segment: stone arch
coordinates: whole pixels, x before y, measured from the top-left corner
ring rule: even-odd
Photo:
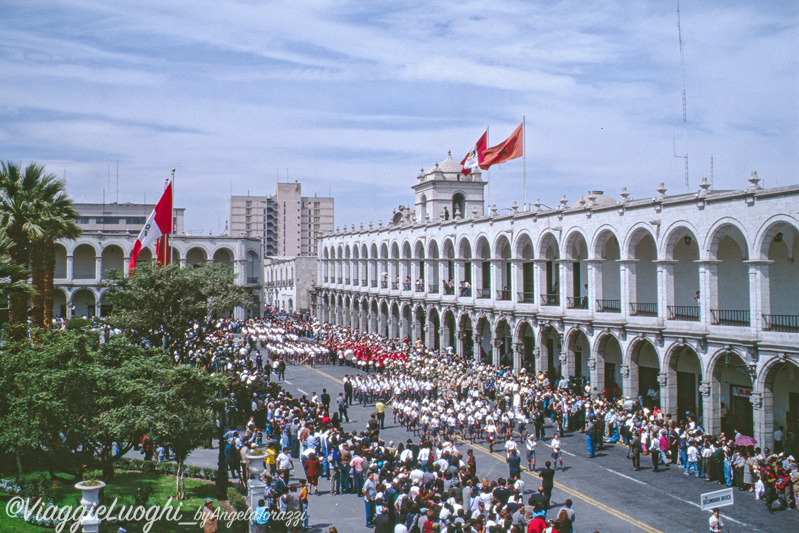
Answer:
[[[654,235],[647,226],[642,225],[631,231],[625,250],[625,255],[627,260],[626,267],[628,282],[627,290],[630,307],[627,311],[633,316],[646,316],[653,317],[658,316],[658,285],[657,262],[659,258],[657,243]]]
[[[799,233],[797,221],[791,217],[781,216],[769,219],[759,230],[755,242],[752,259],[771,262],[766,266],[756,267],[763,270],[767,267],[767,274],[762,281],[768,284],[767,294],[762,295],[763,300],[764,328],[771,331],[799,333],[799,300],[795,297],[799,290]]]
[[[666,376],[666,391],[661,381],[661,407],[665,413],[670,413],[679,421],[686,420],[686,412],[691,411],[699,420],[702,416],[703,403],[700,393],[700,384],[703,374],[701,360],[695,349],[681,340],[672,344],[667,351],[664,359],[661,374]]]
[[[57,243],[55,245],[55,264],[54,279],[67,279],[67,249],[63,244]]]
[[[389,334],[391,338],[402,339],[401,322],[401,310],[397,301],[395,301],[390,304],[390,311]]]
[[[472,359],[476,360],[479,353],[474,350],[474,331],[471,316],[466,312],[462,312],[458,318],[458,332],[457,334],[461,342],[461,352],[459,355],[468,359]]]
[[[587,335],[582,329],[575,327],[570,330],[565,336],[567,349],[566,348],[565,366],[563,373],[564,377],[586,378],[587,382],[590,378],[589,362],[591,350],[591,345]]]
[[[477,319],[475,326],[474,340],[475,350],[477,354],[478,360],[490,365],[494,364],[492,344],[492,339],[493,328],[490,319],[485,315],[481,314]]]
[[[111,244],[104,247],[102,253],[102,279],[108,279],[108,272],[114,269],[124,273],[125,268],[124,261],[124,252],[122,247],[116,244]]]
[[[466,218],[467,214],[465,213],[466,205],[466,196],[461,192],[455,192],[452,197],[452,212],[453,218]]]
[[[440,336],[441,330],[441,322],[440,315],[437,308],[432,306],[426,311],[426,329],[425,344],[427,347],[437,351],[441,349],[441,340]]]
[[[66,319],[67,317],[67,308],[68,296],[65,290],[58,287],[55,287],[53,291],[53,316]]]
[[[493,334],[495,354],[498,354],[498,361],[495,357],[495,364],[504,367],[513,366],[513,334],[510,322],[507,318],[501,317],[496,323]]]
[[[715,352],[708,362],[704,380],[708,394],[707,395],[704,423],[706,429],[716,434],[722,431],[730,435],[736,429],[745,435],[753,436],[754,422],[752,404],[750,400],[753,390],[753,380],[751,372],[755,369],[754,365],[750,365],[747,357],[731,346],[728,346]],[[721,417],[722,403],[728,416]]]
[[[493,257],[494,261],[493,269],[496,282],[496,299],[503,301],[508,301],[512,300],[512,294],[514,289],[512,263],[511,259],[513,254],[510,241],[505,234],[501,234],[496,237],[493,245],[494,247]]]
[[[518,344],[516,351],[520,358],[517,365],[513,368],[524,368],[526,372],[535,373],[535,361],[536,335],[535,330],[531,324],[526,320],[520,320],[517,323],[515,339]]]
[[[213,264],[222,264],[232,268],[234,260],[235,255],[229,248],[225,247],[221,247],[214,251],[213,256]]]
[[[708,295],[712,324],[748,326],[751,324],[750,309],[749,267],[746,262],[749,257],[749,245],[744,232],[736,221],[727,218],[715,224],[709,233],[703,250],[709,259],[717,262],[708,264],[710,292]]]
[[[96,249],[91,245],[84,242],[75,247],[73,251],[73,279],[79,279],[83,280],[96,279]]]
[[[441,327],[440,342],[443,347],[451,347],[454,349],[456,346],[456,339],[457,331],[455,315],[451,309],[444,309],[441,314]]]
[[[80,288],[71,294],[70,301],[73,311],[70,316],[89,317],[93,317],[97,315],[97,296],[94,290],[87,288]]]
[[[538,347],[539,353],[537,369],[538,372],[545,372],[551,384],[562,375],[560,358],[562,350],[563,337],[560,331],[552,324],[544,324],[539,329],[539,334]]]
[[[187,266],[193,266],[202,264],[207,262],[207,255],[206,250],[200,247],[196,246],[189,249],[186,255],[186,262]]]
[[[544,267],[540,273],[541,279],[535,284],[543,290],[540,304],[557,306],[561,305],[560,297],[561,293],[560,288],[561,281],[559,264],[560,254],[560,248],[558,239],[552,231],[545,231],[540,237],[537,256],[543,261]]]
[[[592,388],[595,393],[609,399],[624,393],[622,377],[623,355],[621,344],[614,334],[609,332],[602,332],[594,341],[594,372],[592,378]],[[617,387],[619,394],[613,394]]]
[[[587,240],[583,232],[578,229],[574,229],[569,232],[563,242],[563,250],[562,257],[568,261],[563,263],[564,275],[564,287],[567,299],[568,308],[577,308],[588,309],[588,299],[582,295],[587,295],[588,283],[588,260],[589,252]]]
[[[624,388],[625,395],[633,399],[642,398],[644,406],[650,409],[660,405],[660,384],[659,379],[661,364],[658,351],[654,343],[645,336],[641,335],[633,339],[629,344],[625,358],[625,366],[622,370],[622,377],[625,381]]]
[[[516,290],[519,303],[535,303],[535,265],[534,261],[535,255],[533,240],[528,231],[522,231],[516,238],[514,249],[514,257],[518,262],[518,268],[516,274]]]
[[[799,394],[799,357],[782,354],[771,359],[761,370],[757,379],[752,401],[754,405],[756,430],[755,438],[762,447],[769,447],[775,452],[775,443],[773,437],[774,431],[782,426],[784,431],[792,427],[795,436],[799,426],[798,413],[791,409],[791,397]]]
[[[593,298],[598,302],[597,309],[601,311],[621,312],[621,250],[620,241],[614,228],[607,226],[603,226],[595,232],[591,246],[591,253],[596,261],[595,266],[595,274],[592,280],[589,280],[589,288],[593,294]]]

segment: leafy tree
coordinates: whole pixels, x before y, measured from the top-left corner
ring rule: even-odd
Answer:
[[[56,478],[61,471],[78,479],[82,465],[101,466],[105,480],[112,478],[114,462],[130,450],[144,433],[174,449],[179,458],[180,468],[188,455],[212,429],[215,392],[224,385],[225,377],[207,375],[204,370],[183,365],[175,365],[163,350],[146,348],[132,344],[122,335],[113,336],[108,343],[101,343],[99,335],[90,331],[49,332],[37,348],[21,341],[0,353],[0,448],[13,452],[32,452],[44,455],[51,476]],[[179,475],[178,484],[180,495],[182,484]]]
[[[187,340],[195,335],[202,337],[211,332],[217,319],[231,312],[238,306],[249,307],[254,299],[249,290],[236,284],[234,271],[225,265],[208,263],[189,268],[181,268],[176,263],[163,267],[147,263],[136,267],[135,275],[125,278],[120,271],[110,271],[108,284],[113,290],[106,293],[109,302],[115,306],[109,321],[126,332],[135,341],[168,347],[171,353],[177,353],[181,361],[187,361]]]
[[[33,265],[33,285],[37,289],[32,298],[34,327],[44,327],[48,315],[52,312],[52,285],[55,263],[55,241],[60,238],[76,238],[81,232],[75,223],[78,215],[65,191],[65,184],[53,174],[46,174],[43,166],[31,163],[22,172],[19,165],[9,162],[0,164],[0,226],[13,243],[9,251],[13,261],[25,269],[11,277],[11,283],[27,280],[31,266]],[[28,295],[17,291],[10,298],[10,321],[12,338],[23,338],[27,327],[28,307]]]

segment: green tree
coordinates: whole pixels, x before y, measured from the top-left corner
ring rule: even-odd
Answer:
[[[211,332],[217,319],[230,313],[237,307],[250,307],[254,301],[251,291],[236,284],[233,270],[222,264],[203,264],[190,268],[181,268],[176,264],[162,267],[146,263],[137,266],[134,276],[126,278],[118,271],[110,271],[107,284],[112,290],[107,293],[108,301],[115,306],[109,321],[137,341],[168,347],[171,353],[178,353],[180,361],[187,361],[187,339],[197,334],[201,339]]]
[[[46,173],[43,166],[31,163],[22,172],[19,165],[9,162],[0,164],[0,226],[13,243],[9,251],[13,262],[25,269],[11,277],[11,283],[27,280],[33,262],[33,284],[37,291],[32,299],[34,309],[33,326],[42,327],[52,310],[52,282],[55,264],[55,240],[62,238],[76,238],[81,232],[75,223],[78,215],[65,191],[65,185],[53,174]],[[10,327],[13,338],[24,338],[28,317],[28,295],[17,291],[10,298]]]

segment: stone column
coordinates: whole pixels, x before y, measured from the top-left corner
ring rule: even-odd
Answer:
[[[501,363],[501,349],[503,345],[503,339],[498,337],[493,339],[492,345],[493,359],[493,365],[495,368],[499,368]]]
[[[629,316],[631,311],[630,307],[630,303],[637,301],[636,268],[637,259],[627,259],[625,260],[619,260],[620,266],[621,302],[621,314],[624,316]]]
[[[593,355],[587,360],[587,365],[589,369],[590,379],[591,394],[592,400],[602,396],[604,386],[604,364],[602,358],[598,358]]]
[[[669,319],[668,306],[676,305],[674,293],[674,265],[679,262],[676,260],[655,260],[657,267],[658,291],[658,316],[662,319]]]
[[[534,290],[533,301],[534,305],[541,305],[541,299],[542,295],[546,294],[548,290],[546,275],[546,263],[549,262],[545,259],[533,259],[534,267]]]
[[[479,363],[481,360],[481,347],[482,337],[479,335],[473,335],[473,353],[474,361]]]
[[[753,408],[753,424],[754,434],[753,436],[761,448],[768,447],[773,449],[773,433],[774,429],[773,416],[773,395],[768,389],[761,391],[754,390],[750,398]]]
[[[700,320],[703,326],[708,327],[713,321],[711,309],[718,308],[718,265],[722,262],[719,260],[698,260],[697,262],[700,266]]]
[[[66,256],[66,280],[72,280],[74,276],[74,271],[73,267],[74,261],[74,256],[70,254]]]
[[[560,304],[565,309],[569,307],[569,302],[568,298],[572,298],[574,294],[573,281],[573,271],[576,261],[572,259],[560,259],[555,262],[558,264],[560,271],[560,285],[559,283],[560,294],[559,298]]]
[[[464,341],[465,333],[462,331],[457,331],[456,336],[456,346],[455,348],[456,352],[459,357],[465,357],[465,352]]]
[[[602,265],[605,260],[601,259],[590,259],[586,261],[587,265],[588,287],[588,308],[592,313],[596,311],[596,300],[603,299],[602,278]]]
[[[103,267],[103,263],[102,256],[95,256],[95,278],[96,280],[100,280],[102,279]]]
[[[749,266],[750,314],[750,325],[755,335],[764,328],[765,324],[762,316],[770,314],[770,294],[769,265],[774,262],[771,260],[750,260],[744,262]]]
[[[708,434],[717,435],[721,433],[720,404],[720,384],[713,378],[711,372],[711,377],[699,386],[702,404],[702,424]]]
[[[673,417],[677,415],[677,373],[669,366],[665,370],[661,369],[661,371],[658,375],[658,379],[660,386],[660,406],[664,415],[670,413]]]
[[[513,364],[514,374],[517,375],[523,366],[523,360],[524,342],[514,342],[512,346],[513,346]]]

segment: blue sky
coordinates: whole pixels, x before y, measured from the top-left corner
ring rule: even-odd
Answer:
[[[413,202],[411,187],[419,170],[444,159],[449,149],[459,161],[488,126],[491,145],[501,141],[527,116],[527,199],[554,206],[564,193],[571,202],[590,189],[616,196],[625,185],[634,198],[652,196],[661,180],[673,194],[685,192],[682,152],[682,90],[675,1],[422,1],[325,1],[75,0],[67,2],[6,0],[0,3],[0,159],[26,163],[34,159],[65,179],[75,201],[97,202],[116,198],[116,167],[119,160],[119,201],[154,201],[172,167],[177,169],[176,204],[187,207],[187,229],[217,233],[225,227],[228,194],[273,194],[277,180],[300,180],[305,195],[335,196],[337,226],[389,219],[394,206]],[[709,174],[712,154],[716,189],[743,188],[751,171],[757,170],[766,187],[796,184],[799,164],[799,2],[682,1],[682,31],[685,46],[690,190]],[[523,162],[519,159],[491,169],[491,202],[502,208],[522,199]]]

